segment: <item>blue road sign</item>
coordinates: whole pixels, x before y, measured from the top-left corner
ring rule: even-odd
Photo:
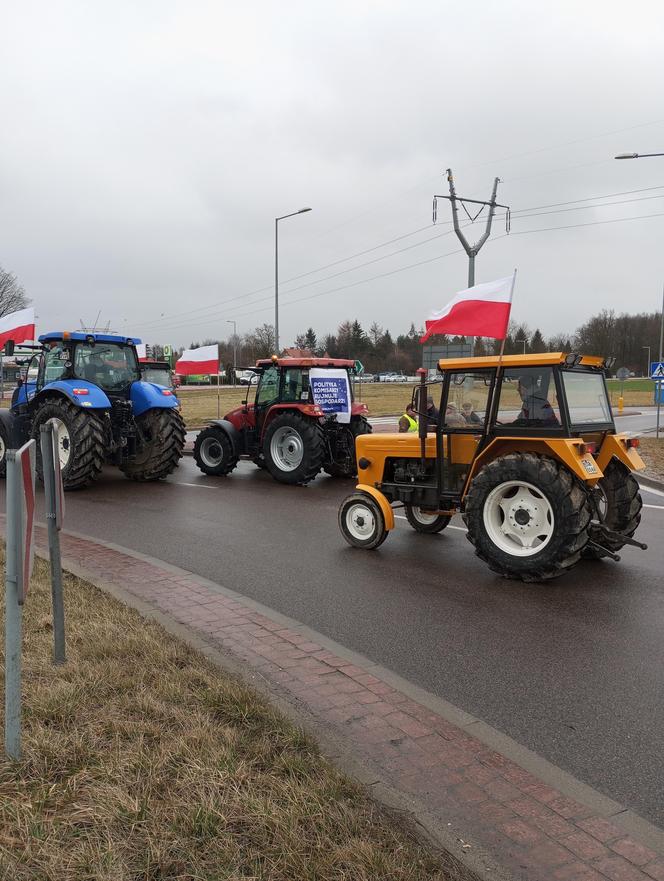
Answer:
[[[650,378],[657,380],[664,380],[664,362],[651,362]]]

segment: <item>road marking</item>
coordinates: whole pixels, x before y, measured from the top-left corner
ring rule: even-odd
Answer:
[[[201,484],[197,484],[177,481],[172,481],[178,485],[182,485],[190,487],[199,488],[203,488],[213,490],[217,487]]]
[[[643,506],[642,507],[651,509],[664,510],[664,506],[656,505],[643,504]]]
[[[642,492],[650,493],[659,496],[664,497],[664,492],[660,490],[650,487],[644,484],[640,484],[640,488]]]
[[[456,526],[450,524],[446,528],[465,532],[469,531],[464,527]],[[403,515],[394,514],[395,518],[398,519],[407,520],[408,518]]]

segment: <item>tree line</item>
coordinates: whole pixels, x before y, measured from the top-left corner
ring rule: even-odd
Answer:
[[[545,337],[539,328],[531,329],[527,324],[511,322],[505,342],[505,354],[531,354],[559,351],[616,357],[616,367],[624,366],[639,375],[646,372],[649,346],[651,361],[657,360],[661,313],[616,314],[613,310],[604,309],[573,331]],[[312,326],[298,334],[292,342],[294,348],[305,349],[317,356],[352,358],[362,362],[367,372],[395,371],[411,374],[422,365],[423,347],[419,340],[424,331],[412,322],[408,331],[395,336],[377,322],[373,322],[366,331],[357,319],[343,321],[334,332],[319,336]],[[233,366],[233,347],[235,342],[238,366],[249,366],[260,358],[270,357],[274,352],[275,335],[273,325],[263,324],[246,335],[224,339],[208,339],[190,343],[190,348],[219,343],[221,364]],[[474,352],[476,356],[498,354],[502,342],[486,338],[475,338]],[[426,345],[438,346],[464,343],[464,337],[438,335],[430,338]]]

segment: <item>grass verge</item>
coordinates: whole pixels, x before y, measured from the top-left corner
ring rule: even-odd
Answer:
[[[451,861],[444,869],[440,857],[419,843],[402,819],[391,816],[321,757],[315,743],[256,695],[157,626],[90,585],[67,575],[65,587],[69,660],[64,667],[53,668],[48,568],[36,559],[32,586],[24,610],[24,756],[18,764],[0,760],[0,878],[18,881],[218,881],[222,879],[275,879],[282,881],[376,881],[439,881],[470,876]]]
[[[664,480],[664,437],[658,438],[641,436],[639,439],[639,452],[647,466],[646,474],[655,479]]]

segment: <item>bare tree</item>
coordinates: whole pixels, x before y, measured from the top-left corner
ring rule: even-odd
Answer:
[[[24,289],[17,280],[16,276],[0,267],[0,317],[24,308],[29,305],[30,301]]]

